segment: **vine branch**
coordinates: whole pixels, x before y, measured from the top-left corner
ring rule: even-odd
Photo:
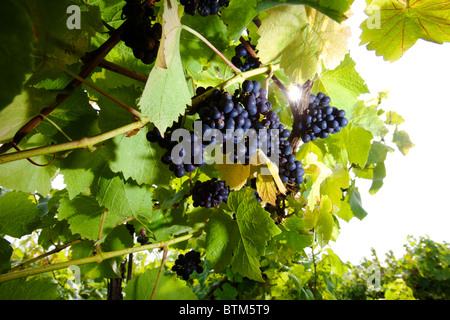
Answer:
[[[95,136],[58,144],[35,148],[7,154],[0,155],[0,164],[33,157],[41,155],[55,153],[68,150],[86,148],[112,138],[121,134],[124,134],[130,131],[142,128],[150,122],[147,118],[143,118],[143,119],[118,128]]]
[[[163,250],[164,250],[160,268],[156,279],[155,282],[150,299],[151,300],[153,300],[154,295],[156,291],[157,286],[159,282],[163,267],[164,267],[165,261],[167,257],[168,250],[167,246],[164,246]]]
[[[186,241],[192,238],[200,236],[203,232],[203,230],[199,230],[199,231],[166,241],[162,241],[146,245],[113,251],[107,252],[101,252],[94,256],[53,264],[12,272],[0,275],[0,283],[16,279],[53,271],[66,268],[75,265],[81,265],[91,263],[101,263],[102,261],[132,253],[159,248],[167,247],[180,242]]]

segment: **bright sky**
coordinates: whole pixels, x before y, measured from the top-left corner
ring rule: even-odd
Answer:
[[[366,17],[363,12],[365,1],[357,1],[352,8],[355,14],[346,23],[352,27],[352,38],[350,42],[351,57],[355,60],[357,70],[365,81],[372,93],[387,89],[391,92],[381,107],[385,110],[397,111],[406,121],[399,128],[406,131],[415,145],[405,157],[398,150],[388,155],[386,163],[387,176],[381,189],[374,196],[368,193],[371,184],[359,179],[357,184],[362,197],[362,203],[369,215],[361,221],[355,218],[348,223],[341,222],[341,232],[336,243],[331,242],[331,247],[342,260],[358,264],[363,257],[371,257],[371,246],[375,249],[380,260],[384,261],[386,252],[392,249],[397,259],[405,253],[403,245],[407,243],[407,235],[418,237],[427,235],[436,242],[450,242],[450,206],[445,202],[450,196],[450,172],[447,155],[447,132],[450,122],[449,82],[447,78],[450,73],[450,44],[440,45],[420,40],[399,60],[392,63],[384,61],[382,57],[377,57],[373,51],[368,51],[365,46],[359,46],[360,24]]]

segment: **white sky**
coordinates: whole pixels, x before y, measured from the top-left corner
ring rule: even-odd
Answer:
[[[447,156],[448,130],[450,123],[450,86],[447,78],[450,74],[450,44],[440,45],[420,40],[400,59],[392,63],[384,61],[382,57],[377,57],[373,51],[368,51],[365,46],[359,46],[360,24],[366,17],[363,12],[365,1],[356,1],[352,8],[355,15],[346,22],[352,27],[352,38],[350,42],[351,57],[355,60],[357,70],[365,81],[372,93],[387,89],[391,93],[382,105],[383,110],[398,112],[406,120],[399,128],[406,131],[415,145],[405,157],[398,150],[388,155],[386,163],[387,176],[381,189],[374,195],[368,194],[371,182],[365,183],[360,179],[356,182],[362,197],[362,203],[369,215],[361,221],[355,218],[348,223],[342,221],[340,234],[336,243],[330,243],[332,249],[343,260],[357,264],[362,258],[371,256],[370,247],[376,249],[379,260],[384,261],[386,252],[392,249],[398,259],[404,252],[403,245],[407,243],[407,234],[417,237],[427,235],[436,242],[450,242],[450,207],[445,201],[450,198],[450,169]]]

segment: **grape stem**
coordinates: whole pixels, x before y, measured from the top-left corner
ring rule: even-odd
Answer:
[[[192,238],[197,237],[203,234],[203,230],[200,230],[193,233],[181,236],[180,237],[165,241],[161,241],[154,243],[120,250],[105,252],[99,252],[97,255],[79,259],[32,268],[8,273],[0,275],[0,283],[16,279],[53,271],[56,270],[67,268],[74,265],[82,265],[90,263],[99,263],[112,258],[118,257],[132,253],[160,248],[166,248],[174,244],[186,241]]]
[[[204,37],[199,33],[191,28],[185,25],[180,26],[185,30],[191,33],[197,37],[201,40],[208,46],[218,55],[220,56],[222,60],[230,66],[233,70],[235,74],[239,74],[242,71],[235,66],[218,50]]]
[[[75,79],[88,86],[106,97],[116,103],[123,108],[138,118],[141,118],[142,116],[138,111],[132,108],[101,89],[87,81],[83,78],[64,67],[59,65],[57,65],[57,67]]]
[[[164,246],[163,249],[164,250],[163,255],[161,262],[161,265],[153,288],[152,293],[150,297],[150,300],[153,300],[154,295],[156,291],[157,286],[159,282],[163,267],[164,267],[165,261],[167,257],[168,250],[167,246]]]

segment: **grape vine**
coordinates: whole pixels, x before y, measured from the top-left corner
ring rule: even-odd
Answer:
[[[338,22],[345,19],[347,6],[304,5],[266,1],[250,4],[234,0],[187,0],[63,1],[53,2],[45,0],[38,6],[31,1],[4,0],[0,6],[17,30],[8,30],[12,39],[24,39],[0,51],[1,61],[17,60],[9,66],[18,79],[6,73],[16,87],[5,86],[5,99],[0,99],[0,233],[0,297],[7,299],[12,291],[26,299],[38,288],[43,294],[65,292],[70,299],[80,298],[86,288],[73,289],[68,281],[74,266],[79,266],[83,278],[107,279],[107,299],[206,299],[265,299],[318,297],[319,280],[308,278],[317,261],[317,248],[328,244],[337,233],[339,219],[363,218],[365,214],[355,182],[360,176],[373,177],[375,188],[382,182],[385,156],[390,150],[384,138],[387,123],[380,119],[383,112],[357,103],[357,97],[366,92],[366,86],[353,67],[350,56],[336,56],[343,62],[335,69],[344,68],[351,85],[320,73],[329,66],[323,61],[308,61],[308,65],[286,65],[286,58],[300,46],[307,51],[334,43],[328,34],[343,34]],[[317,32],[317,37],[310,37],[305,27],[286,35],[286,44],[280,43],[275,30],[286,26],[286,8],[295,13],[294,29],[306,23]],[[36,235],[40,252],[26,252],[27,262],[17,255],[22,249],[8,239]],[[309,90],[296,109],[288,94],[288,87],[301,84]],[[80,8],[81,28],[67,28],[76,25],[77,12],[67,13],[69,3]],[[345,94],[335,98],[326,81],[331,82],[331,88],[345,87]],[[313,260],[308,262],[303,248],[312,248]],[[63,177],[64,186],[54,190],[54,181]],[[402,140],[402,152],[407,151],[409,141]],[[323,15],[323,19],[312,20],[311,13]],[[300,143],[300,152],[294,147],[293,138]],[[396,134],[399,123],[399,118],[393,120]],[[67,14],[67,21],[56,14]],[[357,152],[348,152],[358,144]]]

